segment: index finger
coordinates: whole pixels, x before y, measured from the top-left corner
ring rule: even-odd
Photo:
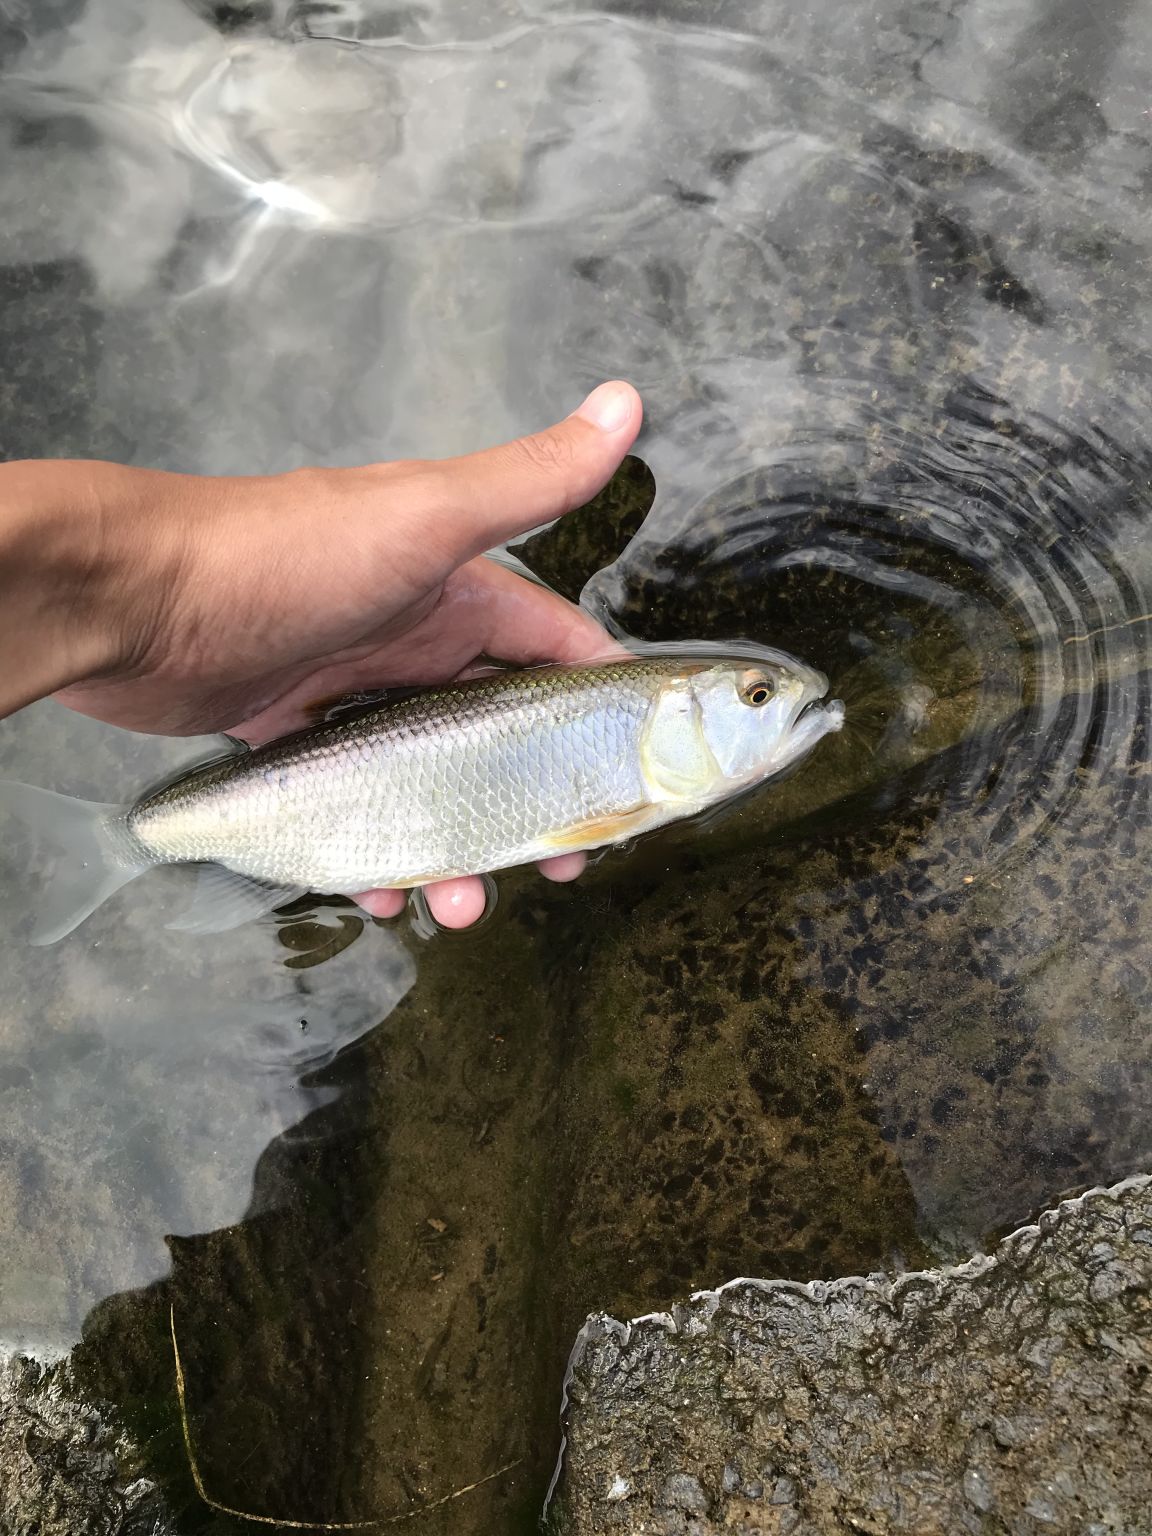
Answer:
[[[455,618],[477,639],[476,651],[501,661],[526,666],[554,663],[577,665],[593,661],[621,659],[630,653],[581,607],[495,562],[484,557],[474,560],[457,572],[441,600],[453,609]]]

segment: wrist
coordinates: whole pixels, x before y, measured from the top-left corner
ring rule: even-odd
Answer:
[[[145,499],[136,480],[151,473],[90,461],[19,461],[0,465],[0,654],[5,659],[0,686],[0,715],[73,684],[104,676],[130,664],[143,631],[138,593],[159,588],[144,572],[151,554],[143,537]]]

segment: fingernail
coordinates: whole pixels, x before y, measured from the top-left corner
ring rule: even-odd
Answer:
[[[592,391],[573,415],[590,422],[604,432],[614,432],[624,426],[630,417],[633,405],[633,392],[629,386],[621,382],[613,381],[601,385]]]

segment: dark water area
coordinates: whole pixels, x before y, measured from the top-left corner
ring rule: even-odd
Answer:
[[[496,910],[474,933],[447,936],[316,907],[204,942],[162,928],[180,881],[158,876],[131,888],[53,951],[22,942],[31,888],[16,845],[0,844],[0,1340],[74,1357],[87,1382],[127,1414],[190,1531],[253,1530],[203,1500],[286,1523],[392,1519],[450,1532],[532,1530],[555,1459],[563,1362],[586,1313],[641,1314],[738,1275],[820,1278],[960,1258],[1063,1194],[1148,1168],[1152,895],[1148,744],[1152,494],[1152,10],[1135,4],[768,3],[480,4],[0,0],[0,455],[95,456],[217,474],[458,452],[546,424],[603,377],[631,378],[647,403],[640,469],[591,516],[522,546],[523,561],[623,632],[648,641],[749,639],[789,649],[829,673],[851,721],[797,776],[700,827],[671,828],[560,889],[522,871],[499,877]],[[131,738],[44,703],[0,724],[0,773],[109,801],[195,754],[197,745]]]

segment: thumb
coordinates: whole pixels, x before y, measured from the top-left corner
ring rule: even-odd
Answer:
[[[452,567],[586,503],[607,483],[634,442],[642,421],[642,401],[634,388],[623,381],[600,384],[570,416],[546,430],[494,448],[429,465],[433,507],[411,508],[420,520],[418,536]]]

